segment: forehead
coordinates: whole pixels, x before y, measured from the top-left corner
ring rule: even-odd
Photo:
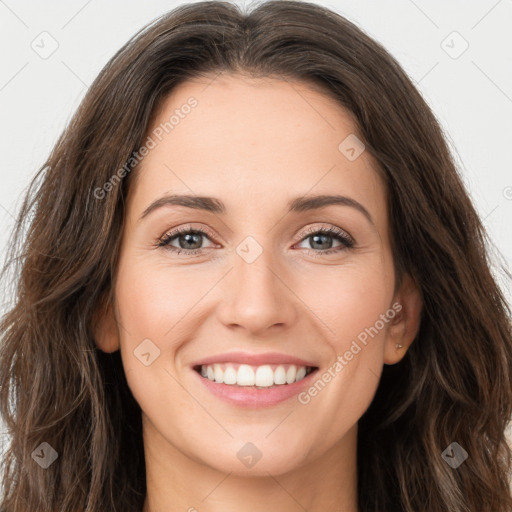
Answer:
[[[274,78],[250,78],[234,75],[211,77],[191,80],[177,86],[154,114],[147,134],[155,140],[155,145],[144,158],[138,170],[135,197],[139,212],[145,207],[143,203],[165,193],[209,195],[221,198],[229,206],[247,206],[248,197],[256,210],[264,203],[269,208],[271,201],[284,206],[288,198],[312,194],[345,194],[367,204],[377,218],[385,215],[385,191],[374,160],[365,150],[354,160],[350,160],[342,150],[358,136],[358,128],[352,115],[319,87],[308,83]]]

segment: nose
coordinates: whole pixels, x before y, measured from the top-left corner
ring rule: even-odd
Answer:
[[[217,310],[220,321],[229,328],[244,329],[252,335],[263,335],[265,331],[274,328],[287,329],[296,319],[296,304],[298,300],[294,294],[286,277],[286,272],[276,264],[270,250],[264,250],[255,261],[249,262],[235,252],[233,260],[233,267],[224,280],[222,286],[222,297]]]

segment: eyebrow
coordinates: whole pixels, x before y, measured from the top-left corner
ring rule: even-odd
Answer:
[[[216,198],[206,196],[184,195],[166,195],[154,201],[147,207],[139,218],[139,222],[159,208],[176,205],[194,209],[202,210],[216,214],[225,214],[227,210],[223,202]],[[375,223],[369,211],[359,202],[349,197],[340,195],[317,195],[313,196],[298,197],[289,201],[287,205],[289,213],[296,213],[318,209],[333,205],[339,205],[351,207],[362,213],[374,227]]]

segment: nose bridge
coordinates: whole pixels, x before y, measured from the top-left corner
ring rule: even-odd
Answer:
[[[222,303],[220,308],[222,321],[227,325],[236,324],[254,332],[279,324],[289,323],[292,319],[294,311],[289,291],[276,270],[275,259],[271,247],[265,247],[258,241],[256,236],[248,236],[239,243],[233,255],[233,267],[227,278],[223,292]],[[263,242],[262,237],[258,238]]]
[[[263,292],[270,296],[274,296],[274,292],[275,282],[277,278],[275,274],[275,258],[268,243],[266,243],[265,248],[252,236],[248,236],[236,247],[234,261],[234,271],[240,279],[239,283],[242,288],[255,288],[252,292]]]

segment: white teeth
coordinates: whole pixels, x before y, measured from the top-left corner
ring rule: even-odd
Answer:
[[[305,366],[285,365],[263,365],[255,367],[245,364],[216,364],[210,365],[201,365],[200,372],[202,376],[218,383],[223,383],[228,385],[249,386],[263,387],[264,388],[279,385],[291,384],[301,380],[309,373]]]
[[[271,387],[274,383],[274,373],[269,365],[258,366],[255,376],[255,385],[259,387]]]
[[[306,373],[306,368],[304,367],[300,367],[297,371],[295,379],[297,381],[301,380],[305,377]]]
[[[223,372],[219,364],[214,364],[214,377],[216,382],[222,383],[223,381]]]
[[[281,385],[286,383],[286,374],[285,370],[283,366],[278,366],[275,371],[274,374],[274,383],[277,385]]]
[[[286,380],[287,384],[291,384],[291,383],[295,382],[296,373],[296,369],[295,365],[291,365],[288,369],[286,373]]]
[[[228,365],[224,371],[223,379],[223,383],[232,385],[237,383],[237,371],[230,365]]]
[[[254,371],[250,365],[241,364],[238,370],[237,377],[237,385],[242,386],[254,386],[255,381]]]

